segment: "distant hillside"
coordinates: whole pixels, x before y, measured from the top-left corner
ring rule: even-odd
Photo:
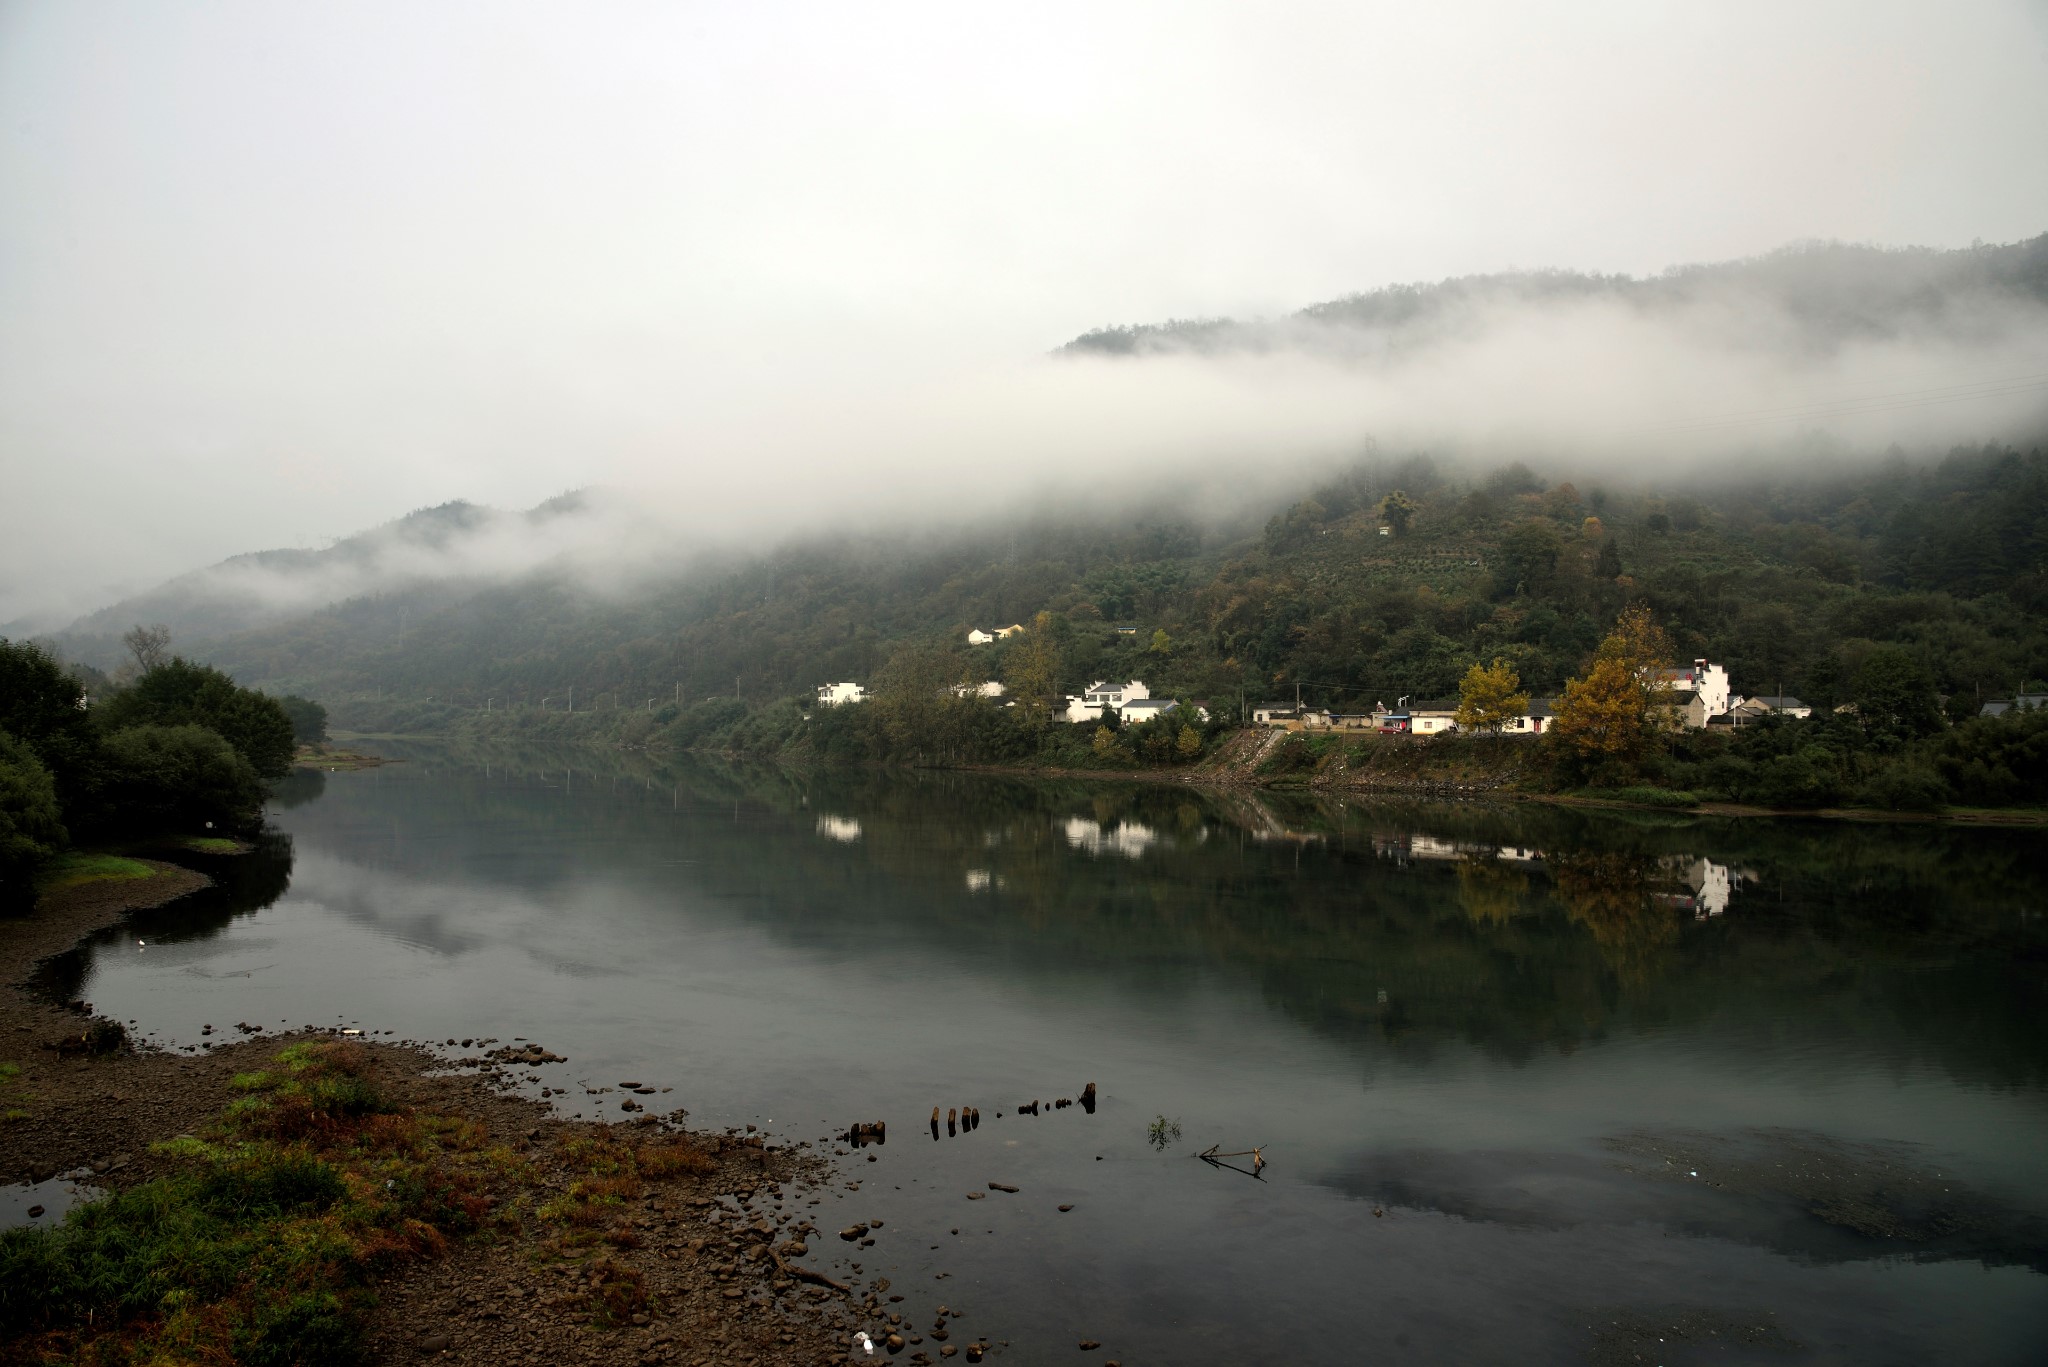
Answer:
[[[1506,658],[1537,693],[1555,692],[1627,601],[1648,601],[1684,651],[1727,663],[1744,691],[1787,691],[1825,704],[1878,644],[1906,646],[1961,708],[2048,673],[2048,453],[1986,447],[1916,466],[1901,458],[1824,477],[1755,479],[1704,490],[1580,487],[1511,466],[1474,479],[1425,459],[1368,464],[1297,496],[1262,524],[1107,518],[979,530],[937,543],[817,540],[763,553],[741,565],[648,583],[629,594],[600,593],[553,569],[488,583],[421,582],[215,638],[177,643],[257,685],[319,697],[345,728],[435,727],[454,710],[562,707],[640,712],[721,697],[757,706],[835,679],[871,680],[904,647],[937,647],[960,676],[1005,677],[1018,643],[969,648],[965,632],[1049,614],[1061,645],[1061,689],[1075,691],[1095,678],[1143,677],[1157,694],[1226,700],[1294,695],[1341,707],[1451,693],[1469,663]],[[1381,499],[1398,489],[1412,508],[1403,534],[1382,533]]]
[[[153,590],[128,598],[81,618],[53,638],[68,656],[107,670],[117,665],[125,654],[119,636],[136,623],[163,623],[183,646],[205,645],[353,598],[395,593],[445,605],[502,574],[502,566],[474,552],[495,535],[520,536],[582,511],[583,495],[570,493],[523,513],[507,513],[460,501],[426,508],[318,550],[281,549],[250,552],[175,578]]]
[[[1744,326],[1761,311],[1788,322],[1805,348],[1824,351],[1852,341],[1966,332],[1983,324],[1987,310],[2048,305],[2048,233],[2020,243],[1955,250],[1892,249],[1836,243],[1805,243],[1747,260],[1680,267],[1646,278],[1553,270],[1508,272],[1386,287],[1317,304],[1279,320],[1198,319],[1106,327],[1083,334],[1059,349],[1065,354],[1130,356],[1178,351],[1216,352],[1291,349],[1349,352],[1419,348],[1458,333],[1490,309],[1602,301],[1648,312],[1712,311],[1734,326]]]

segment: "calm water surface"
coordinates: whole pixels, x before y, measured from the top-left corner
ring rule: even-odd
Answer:
[[[1021,1362],[1519,1362],[2037,1363],[2048,1359],[2048,859],[2040,833],[1584,815],[1034,784],[968,776],[816,776],[710,767],[598,769],[601,756],[468,758],[417,747],[401,766],[293,781],[262,853],[216,866],[223,886],[152,917],[57,964],[51,984],[179,1045],[238,1022],[350,1024],[418,1039],[526,1036],[571,1059],[533,1072],[568,1114],[617,1114],[619,1079],[673,1088],[649,1100],[709,1127],[753,1123],[790,1142],[886,1119],[889,1143],[842,1161],[849,1183],[819,1209],[821,1226],[884,1219],[875,1249],[826,1240],[836,1264],[891,1278],[917,1324],[944,1302]],[[933,1107],[980,1106],[979,1130],[935,1141],[924,1124]],[[1265,1150],[1258,1175],[1198,1161],[1208,1147]],[[1101,1104],[1020,1117],[1017,1103],[1075,1096],[1092,1079]]]

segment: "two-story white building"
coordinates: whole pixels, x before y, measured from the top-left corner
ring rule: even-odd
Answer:
[[[817,704],[823,706],[832,706],[844,703],[855,703],[864,701],[867,696],[863,685],[849,681],[820,685],[816,690]]]
[[[1149,688],[1141,681],[1133,680],[1122,684],[1099,681],[1090,685],[1082,695],[1068,695],[1065,717],[1068,722],[1079,723],[1100,719],[1105,708],[1122,709],[1127,702],[1150,698]]]
[[[1650,683],[1665,694],[1658,702],[1668,709],[1676,723],[1696,729],[1705,728],[1708,719],[1726,714],[1732,703],[1730,679],[1726,668],[1698,658],[1690,666],[1654,671],[1650,675]]]

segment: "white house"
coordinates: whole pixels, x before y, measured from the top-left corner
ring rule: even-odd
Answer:
[[[853,681],[820,685],[816,690],[817,703],[822,706],[832,706],[844,703],[854,703],[864,701],[866,697],[864,686]]]
[[[1774,714],[1801,719],[1811,718],[1813,708],[1795,697],[1785,696],[1757,696],[1734,699],[1728,714],[1737,726]]]
[[[1556,699],[1546,698],[1532,698],[1525,713],[1506,722],[1501,729],[1502,735],[1538,735],[1548,729],[1554,720]]]
[[[998,639],[1006,639],[1024,634],[1027,628],[1020,624],[1012,624],[998,629],[995,635]]]
[[[1128,702],[1150,698],[1149,689],[1142,681],[1133,680],[1122,684],[1099,681],[1090,685],[1083,695],[1067,695],[1066,721],[1080,723],[1100,719],[1105,708],[1113,708],[1121,711]]]
[[[1286,726],[1299,720],[1300,709],[1294,702],[1265,702],[1254,705],[1252,709],[1252,719],[1255,724]]]
[[[1179,704],[1172,698],[1146,698],[1130,701],[1121,710],[1121,718],[1128,723],[1143,722],[1176,710]]]
[[[1650,677],[1651,684],[1670,693],[1665,701],[1674,711],[1683,710],[1685,725],[1696,729],[1705,727],[1707,719],[1728,713],[1731,703],[1730,681],[1726,668],[1698,658],[1690,666],[1653,672]]]
[[[1411,732],[1418,735],[1439,733],[1453,729],[1458,706],[1456,700],[1419,701],[1408,708],[1411,719]]]
[[[952,692],[960,698],[976,697],[994,699],[1003,697],[1007,691],[1006,687],[1002,682],[990,680],[977,685],[964,683],[953,687]]]
[[[991,643],[999,638],[996,634],[985,632],[977,628],[970,630],[967,636],[967,641],[970,646],[976,646]]]

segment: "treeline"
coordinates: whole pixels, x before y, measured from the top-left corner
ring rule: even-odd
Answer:
[[[268,784],[290,773],[296,744],[292,713],[280,701],[239,685],[219,670],[178,658],[152,659],[132,682],[91,695],[80,678],[39,646],[0,639],[0,904],[30,897],[37,866],[71,844],[204,827],[241,831],[255,826]],[[302,730],[314,731],[323,724],[317,705],[296,699]]]

